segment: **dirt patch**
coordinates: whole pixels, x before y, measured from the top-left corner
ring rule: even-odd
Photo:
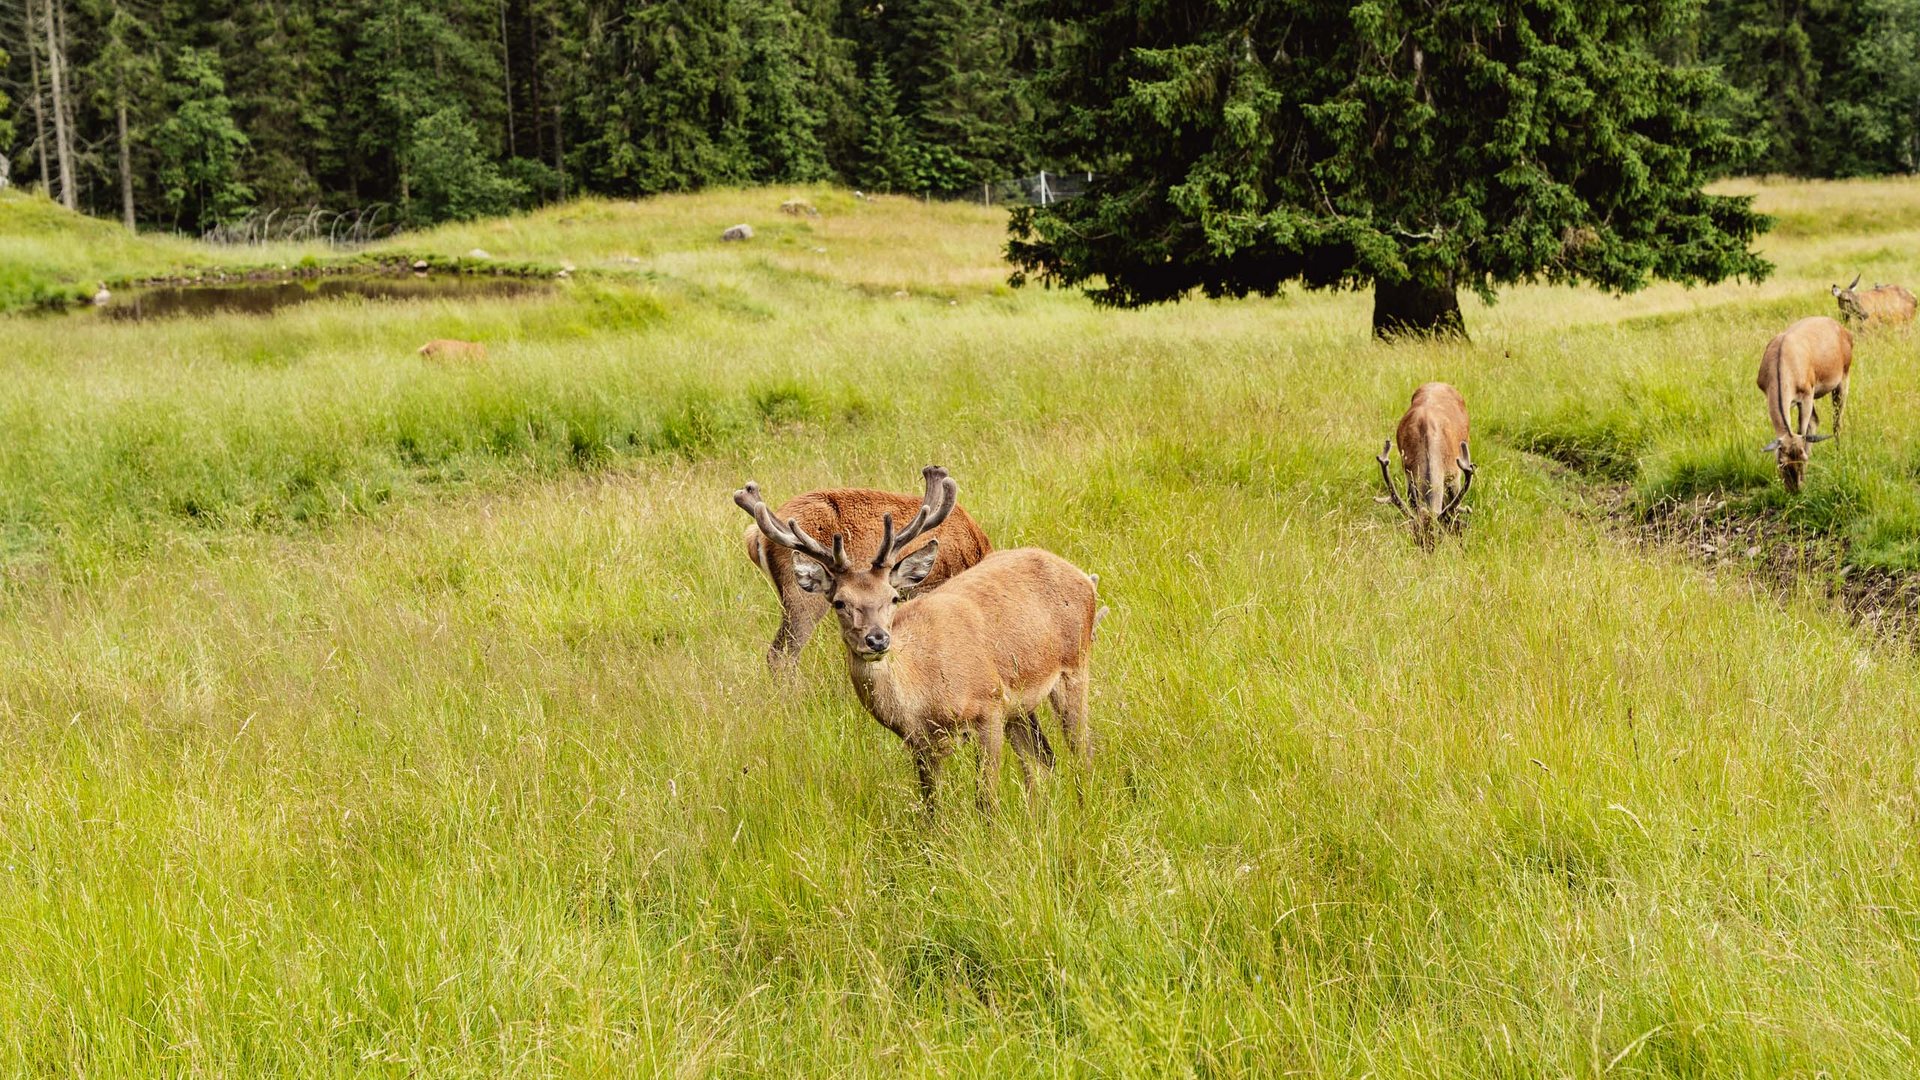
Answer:
[[[1827,598],[1855,624],[1910,649],[1920,648],[1920,574],[1866,569],[1848,564],[1848,541],[1830,533],[1786,521],[1774,512],[1756,511],[1722,495],[1710,493],[1684,500],[1667,499],[1642,512],[1626,485],[1591,486],[1588,494],[1613,532],[1643,545],[1681,552],[1716,575],[1734,574],[1783,598],[1814,592]]]

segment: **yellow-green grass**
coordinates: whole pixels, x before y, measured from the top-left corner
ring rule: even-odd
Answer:
[[[863,202],[811,225],[861,236],[841,270],[813,274],[772,244],[719,247],[708,235],[776,191],[570,208],[667,232],[650,283],[580,282],[545,300],[315,305],[280,314],[132,326],[91,318],[7,318],[0,481],[11,541],[0,628],[0,1073],[269,1075],[838,1074],[843,1075],[1906,1076],[1920,1066],[1920,880],[1915,732],[1920,677],[1907,650],[1856,632],[1813,590],[1785,597],[1614,537],[1584,504],[1585,483],[1528,446],[1655,497],[1718,460],[1741,486],[1770,471],[1754,367],[1767,336],[1797,314],[1829,311],[1824,285],[1856,239],[1776,238],[1774,282],[1625,299],[1532,289],[1470,313],[1471,345],[1371,344],[1363,295],[1099,312],[1070,295],[996,290],[997,221],[980,209]],[[1111,615],[1096,646],[1094,770],[1063,769],[1032,811],[1006,776],[999,819],[973,814],[963,756],[934,825],[923,823],[905,751],[861,711],[825,633],[790,684],[764,672],[774,597],[743,554],[731,489],[752,476],[775,497],[832,482],[910,488],[927,460],[952,468],[967,506],[1002,546],[1042,544],[1098,574]],[[1375,494],[1374,454],[1418,381],[1454,380],[1474,404],[1479,474],[1467,536],[1423,555]],[[1915,349],[1897,334],[1862,341],[1847,434],[1817,451],[1805,503],[1905,507]],[[438,249],[590,264],[624,251],[554,209],[546,234],[533,218],[435,233]],[[410,349],[443,334],[489,341],[486,365],[432,367]],[[1855,187],[1792,189],[1847,214]]]

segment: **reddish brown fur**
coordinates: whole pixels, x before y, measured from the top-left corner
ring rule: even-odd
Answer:
[[[1410,516],[1417,536],[1424,542],[1430,541],[1448,500],[1460,487],[1462,472],[1458,460],[1469,440],[1469,419],[1465,399],[1455,387],[1443,382],[1430,382],[1418,387],[1397,427],[1395,439],[1408,487]]]
[[[961,737],[973,736],[980,745],[980,804],[990,810],[1003,744],[1013,743],[1031,794],[1036,766],[1051,763],[1036,717],[1041,702],[1050,704],[1074,753],[1084,762],[1092,758],[1086,711],[1092,638],[1100,616],[1093,579],[1056,555],[1032,547],[988,554],[931,593],[902,597],[928,579],[936,562],[947,556],[937,532],[952,521],[957,487],[941,468],[927,467],[926,517],[910,499],[900,506],[901,515],[913,514],[882,559],[879,538],[867,540],[864,553],[820,538],[831,534],[791,526],[763,503],[753,483],[735,493],[735,502],[755,518],[759,542],[749,548],[767,566],[766,552],[787,550],[795,587],[823,598],[835,613],[854,687],[871,715],[902,738],[913,753],[930,810],[940,767]],[[961,533],[985,546],[977,528]]]
[[[453,339],[436,339],[426,343],[417,350],[418,355],[431,360],[484,360],[488,356],[486,347],[483,343]]]
[[[1817,436],[1816,399],[1831,395],[1834,408],[1833,435],[1839,434],[1853,354],[1852,334],[1836,320],[1822,316],[1799,319],[1771,340],[1764,351],[1756,382],[1766,401],[1768,416],[1776,437],[1765,449],[1773,450],[1787,491],[1798,492],[1803,479],[1811,444],[1829,436]],[[1800,430],[1796,433],[1790,424],[1789,407],[1798,406]]]
[[[891,513],[897,526],[902,525],[921,507],[920,497],[868,489],[828,489],[797,495],[776,509],[775,516],[782,522],[792,519],[815,538],[844,534],[849,555],[860,562],[872,561],[881,540],[883,514]],[[828,608],[824,597],[801,590],[794,578],[791,550],[765,540],[756,525],[749,525],[745,534],[748,557],[767,574],[781,600],[782,620],[769,649],[769,663],[776,667],[795,661]],[[946,521],[927,535],[939,541],[940,549],[932,571],[918,589],[928,591],[976,563],[993,550],[989,539],[963,508],[956,507]],[[925,545],[925,538],[907,548],[914,552]]]

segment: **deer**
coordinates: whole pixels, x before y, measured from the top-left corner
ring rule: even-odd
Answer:
[[[1860,275],[1856,275],[1854,281],[1844,289],[1837,285],[1831,286],[1831,291],[1837,302],[1843,319],[1848,323],[1864,327],[1887,326],[1906,326],[1913,321],[1916,311],[1916,301],[1913,293],[1898,285],[1876,283],[1870,290],[1859,290]]]
[[[1853,355],[1853,337],[1846,327],[1832,318],[1817,316],[1800,319],[1772,338],[1763,353],[1756,384],[1765,397],[1769,418],[1776,436],[1762,451],[1775,453],[1777,466],[1787,492],[1796,494],[1801,488],[1811,445],[1839,434]],[[1816,399],[1831,395],[1833,404],[1833,434],[1817,434]],[[1794,431],[1787,412],[1790,406],[1798,408],[1799,432]]]
[[[1052,764],[1037,739],[1039,706],[1048,703],[1072,753],[1084,767],[1092,764],[1092,749],[1087,707],[1093,637],[1105,610],[1097,603],[1097,580],[1060,556],[1035,547],[993,551],[931,592],[911,594],[930,575],[941,554],[937,535],[916,549],[914,542],[939,527],[955,510],[958,487],[943,468],[931,465],[924,470],[927,493],[915,515],[896,532],[891,512],[883,512],[881,538],[871,558],[853,558],[843,533],[822,544],[795,518],[779,522],[752,482],[734,493],[734,501],[751,516],[765,540],[792,553],[794,579],[803,590],[823,596],[836,614],[850,681],[868,714],[903,741],[914,758],[923,805],[931,816],[943,763],[962,738],[972,737],[979,745],[978,808],[991,815],[1004,744],[1012,744],[1030,800],[1035,796],[1036,771]]]
[[[775,521],[794,520],[815,536],[843,536],[851,558],[873,558],[880,548],[885,518],[890,513],[904,520],[938,494],[936,481],[929,475],[927,492],[922,497],[862,488],[823,489],[789,498],[774,514]],[[778,595],[782,611],[780,624],[768,649],[768,666],[776,671],[792,668],[829,606],[823,595],[803,589],[795,578],[793,554],[788,547],[768,542],[757,523],[748,525],[743,537],[748,557],[769,578]],[[928,592],[978,562],[993,550],[990,540],[965,509],[955,505],[949,517],[928,529],[930,541],[939,541],[937,558],[915,591]]]
[[[1469,418],[1464,398],[1456,388],[1444,382],[1428,382],[1417,388],[1397,427],[1395,437],[1386,442],[1377,460],[1387,493],[1378,500],[1391,503],[1411,522],[1416,540],[1424,547],[1432,548],[1439,526],[1457,527],[1456,515],[1477,471],[1469,453]],[[1397,442],[1406,482],[1406,499],[1397,492],[1389,470],[1390,453]]]
[[[487,350],[484,343],[454,339],[436,339],[426,343],[417,350],[418,355],[429,360],[458,360],[481,361],[487,358]]]

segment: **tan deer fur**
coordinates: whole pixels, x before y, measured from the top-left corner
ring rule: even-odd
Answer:
[[[1853,337],[1838,321],[1827,317],[1807,317],[1795,322],[1768,343],[1759,366],[1757,385],[1764,396],[1775,439],[1762,449],[1774,453],[1783,482],[1788,492],[1798,492],[1803,481],[1811,444],[1839,434],[1852,361]],[[1817,434],[1816,398],[1830,395],[1833,401],[1833,435]],[[1789,407],[1798,407],[1799,432],[1795,431],[1789,421]]]
[[[892,513],[899,522],[909,519],[923,504],[918,497],[869,489],[848,488],[813,491],[790,498],[774,512],[778,521],[794,520],[812,536],[843,536],[850,558],[872,560],[881,541],[884,514]],[[777,669],[794,663],[813,634],[818,621],[829,609],[825,596],[802,589],[794,578],[792,551],[778,544],[768,543],[757,525],[748,525],[744,538],[748,557],[763,571],[775,587],[782,609],[781,621],[768,651],[769,665]],[[917,591],[929,591],[992,552],[992,545],[973,518],[959,507],[930,534],[939,542],[939,556]]]
[[[484,360],[487,356],[487,349],[483,343],[453,339],[436,339],[426,343],[417,350],[418,355],[431,360]]]
[[[1831,289],[1845,322],[1866,328],[1885,326],[1907,326],[1914,320],[1916,309],[1915,294],[1900,286],[1875,284],[1871,289],[1863,290],[1858,289],[1860,279],[1858,275],[1846,289],[1835,285]]]
[[[794,520],[777,522],[752,483],[735,494],[735,501],[753,516],[766,541],[794,551],[795,578],[802,588],[826,597],[835,612],[855,693],[873,717],[903,740],[914,756],[923,797],[930,811],[943,762],[962,738],[973,737],[979,745],[978,805],[991,811],[1004,743],[1012,743],[1031,795],[1037,766],[1049,763],[1043,746],[1036,745],[1038,708],[1045,701],[1058,718],[1071,751],[1084,763],[1092,760],[1087,707],[1092,639],[1100,614],[1093,578],[1058,556],[1034,547],[992,552],[930,593],[903,599],[901,594],[923,582],[941,555],[938,538],[916,548],[911,542],[951,514],[958,488],[941,468],[927,467],[928,494],[912,521],[896,536],[889,516],[873,558],[853,559],[843,536],[835,536],[829,549]]]
[[[1456,388],[1444,382],[1429,382],[1418,387],[1397,427],[1395,438],[1386,444],[1377,459],[1388,494],[1383,499],[1398,507],[1411,523],[1416,537],[1423,545],[1431,545],[1440,526],[1454,524],[1459,506],[1472,482],[1475,471],[1469,452],[1469,418],[1464,398]],[[1404,502],[1396,489],[1389,470],[1389,452],[1397,444],[1407,489]]]

